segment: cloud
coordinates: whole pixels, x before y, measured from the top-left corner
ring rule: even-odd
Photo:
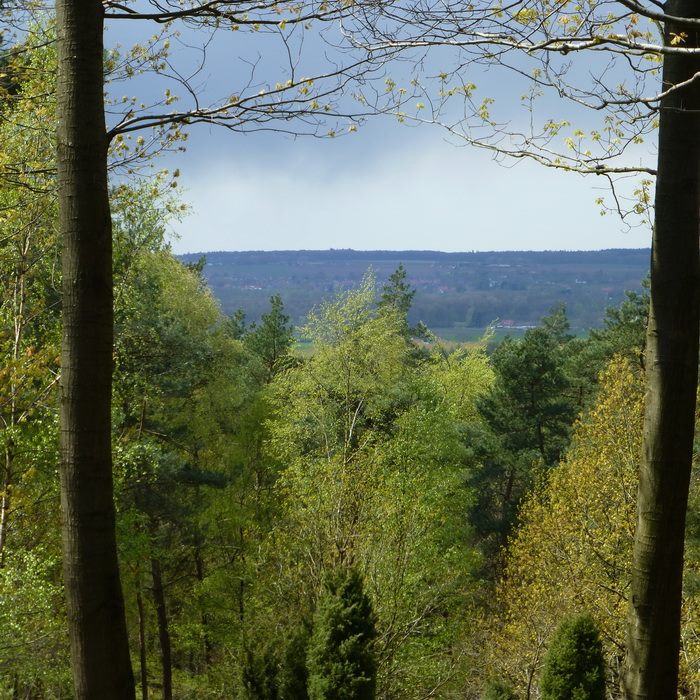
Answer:
[[[176,251],[358,248],[363,249],[427,249],[451,251],[525,249],[588,249],[648,246],[651,234],[641,229],[626,233],[616,216],[601,217],[594,201],[603,183],[594,178],[553,172],[526,162],[510,168],[497,165],[484,152],[451,146],[438,138],[391,139],[382,149],[373,138],[369,148],[356,135],[342,139],[342,144],[308,148],[303,140],[286,144],[275,154],[266,147],[258,160],[249,152],[228,158],[212,156],[185,169],[183,183],[194,213],[178,227],[181,238],[173,245]]]

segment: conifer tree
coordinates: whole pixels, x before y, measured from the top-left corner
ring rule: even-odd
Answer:
[[[370,600],[363,590],[362,577],[355,568],[341,570],[328,577],[314,619],[314,627],[307,658],[309,700],[373,700],[375,696],[377,666],[374,653],[373,644],[376,635],[374,617]]]
[[[590,614],[582,614],[564,619],[553,638],[547,655],[541,681],[541,691],[543,700],[605,700],[605,677],[602,645],[596,624]]]
[[[382,293],[378,304],[379,308],[393,308],[401,314],[402,318],[406,318],[411,307],[416,292],[407,281],[407,273],[403,264],[404,263],[400,263],[396,270],[391,274],[387,282],[382,289]]]
[[[244,319],[239,316],[234,316],[233,323],[235,328],[240,328],[245,344],[258,360],[261,366],[259,373],[261,382],[267,383],[271,381],[275,374],[284,368],[294,341],[293,332],[289,316],[284,313],[284,305],[280,294],[275,294],[270,299],[270,312],[262,315],[260,324],[251,328],[246,332],[244,325]]]
[[[412,337],[425,340],[432,338],[430,331],[423,321],[419,321],[415,326],[409,326],[408,315],[413,303],[416,291],[407,280],[407,273],[403,263],[400,263],[396,270],[391,274],[383,288],[378,304],[379,311],[393,310],[398,313],[402,321],[402,333],[407,338]]]
[[[303,620],[291,634],[286,644],[278,675],[279,700],[308,700],[308,674],[306,659],[311,633],[310,621]]]

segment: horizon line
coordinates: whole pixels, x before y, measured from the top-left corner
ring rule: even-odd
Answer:
[[[602,248],[580,249],[569,248],[555,249],[527,249],[473,250],[452,250],[448,251],[433,249],[388,249],[384,248],[368,249],[342,248],[311,248],[267,249],[249,249],[227,250],[221,249],[209,250],[187,251],[175,253],[175,255],[203,255],[215,253],[231,253],[235,254],[248,253],[262,254],[269,253],[330,253],[334,252],[351,253],[416,253],[450,255],[457,255],[517,253],[585,253],[608,252],[649,252],[651,247],[617,247],[615,248]]]

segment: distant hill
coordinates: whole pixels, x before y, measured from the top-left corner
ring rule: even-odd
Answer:
[[[598,251],[529,251],[450,253],[431,251],[358,251],[343,249],[322,251],[216,252],[182,255],[181,259],[190,263],[206,255],[205,276],[227,314],[241,307],[249,320],[256,320],[267,310],[270,295],[280,293],[291,318],[298,326],[314,305],[358,284],[369,267],[373,267],[380,286],[401,262],[405,265],[410,283],[417,289],[410,321],[422,320],[432,329],[483,328],[497,319],[503,327],[532,326],[555,305],[564,301],[573,328],[582,331],[600,325],[606,308],[622,301],[625,290],[638,290],[649,269],[650,249],[614,249]]]

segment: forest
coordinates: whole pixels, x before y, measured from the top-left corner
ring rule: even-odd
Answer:
[[[438,344],[419,346],[408,320],[414,291],[402,266],[380,287],[371,276],[313,311],[302,331],[315,347],[309,358],[294,354],[294,331],[278,294],[258,323],[247,325],[241,314],[224,316],[203,278],[201,265],[180,263],[169,250],[164,229],[178,202],[145,186],[114,190],[115,354],[112,437],[120,569],[137,687],[142,698],[321,698],[532,697],[539,686],[547,648],[561,620],[586,610],[598,626],[609,689],[619,684],[626,590],[629,584],[636,466],[640,440],[641,382],[648,295],[634,293],[606,314],[604,326],[583,339],[572,337],[562,305],[519,339],[507,339],[487,355],[488,336],[479,346],[448,352]],[[71,698],[71,681],[60,565],[56,401],[60,326],[52,197],[19,187],[2,191],[15,235],[3,250],[3,342],[8,359],[2,374],[4,471],[0,613],[2,698]],[[693,586],[689,578],[683,651],[692,659],[696,635]],[[359,649],[333,648],[333,637],[353,624]],[[685,688],[695,694],[700,678],[696,665],[683,667]],[[14,141],[3,137],[7,158]]]
[[[457,340],[479,337],[489,325],[506,321],[508,326],[533,326],[554,306],[564,300],[572,330],[579,335],[602,324],[606,308],[621,303],[625,291],[640,291],[642,281],[649,272],[650,251],[645,248],[595,251],[528,251],[445,253],[433,251],[370,251],[338,250],[322,251],[214,252],[181,255],[185,262],[196,262],[202,254],[207,258],[203,273],[226,314],[243,307],[251,320],[259,320],[272,294],[279,293],[284,297],[286,311],[296,326],[303,325],[306,315],[315,305],[359,284],[368,267],[373,268],[379,282],[384,282],[400,263],[404,266],[416,291],[408,319],[413,324],[422,321],[439,335]]]
[[[0,698],[4,700],[234,698],[249,700],[415,700],[432,698],[580,700],[700,698],[700,492],[693,467],[698,368],[700,173],[700,11],[691,0],[610,3],[526,2],[513,6],[381,3],[286,5],[224,0],[143,2],[57,0],[55,16],[38,2],[0,7],[3,24],[0,85],[0,347]],[[205,260],[180,261],[169,247],[169,223],[185,213],[175,171],[154,169],[159,154],[183,149],[189,125],[217,123],[235,132],[269,129],[319,136],[328,118],[356,123],[386,113],[405,122],[405,102],[428,88],[416,77],[400,88],[383,70],[407,48],[463,48],[469,61],[507,64],[512,51],[543,61],[535,72],[513,68],[537,88],[522,100],[529,111],[543,89],[616,118],[584,148],[584,133],[563,137],[568,156],[553,156],[554,140],[572,124],[551,121],[527,142],[528,154],[545,165],[606,177],[617,214],[654,222],[650,281],[607,310],[600,327],[583,336],[572,333],[565,305],[554,305],[520,336],[447,347],[411,314],[417,290],[403,264],[379,282],[372,272],[315,307],[300,328],[293,328],[283,295],[273,294],[254,323],[243,310],[225,314],[205,281]],[[281,40],[290,62],[289,79],[262,89],[254,82],[206,107],[168,54],[171,24],[182,21],[187,32],[248,31],[256,41]],[[297,75],[289,32],[308,32],[316,21],[341,26],[361,59],[333,62],[314,79]],[[473,103],[474,88],[455,72],[437,74],[436,102],[459,94],[484,129],[466,141],[485,148],[488,128],[506,156],[525,157],[517,134],[491,118],[492,98]],[[176,79],[192,104],[165,111],[177,101],[169,89],[150,106],[114,89],[149,72]],[[163,25],[163,32],[130,49],[104,47],[104,23],[137,20]],[[593,88],[572,87],[571,53],[603,50],[605,62],[586,66]],[[626,152],[658,129],[657,168],[628,164]],[[632,70],[634,81],[605,88],[617,59]],[[656,97],[644,97],[645,79],[656,85],[662,63],[664,83]],[[619,189],[630,174],[637,179],[629,201]],[[294,337],[309,339],[311,351],[297,353]]]

